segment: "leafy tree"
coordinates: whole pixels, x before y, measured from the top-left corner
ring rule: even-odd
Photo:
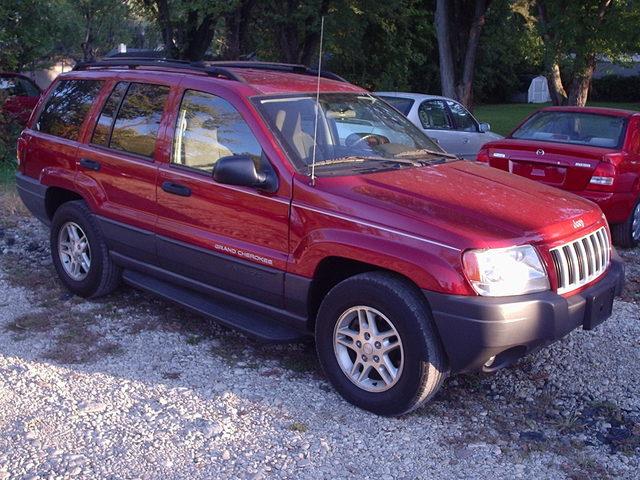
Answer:
[[[211,47],[217,30],[225,17],[236,8],[238,0],[229,1],[197,0],[137,0],[145,13],[157,21],[168,57],[195,61],[202,60],[207,52]]]
[[[623,0],[537,0],[528,2],[544,44],[544,60],[551,94],[554,104],[585,105],[598,56],[606,56],[611,59],[621,61],[626,54],[637,52],[640,47],[640,33],[638,29],[640,22],[640,2]]]
[[[544,70],[542,43],[535,26],[532,22],[528,8],[522,8],[511,0],[493,0],[488,12],[479,48],[473,88],[474,102],[483,103],[489,102],[494,103],[508,102],[516,94],[527,90],[530,80]]]
[[[52,23],[58,16],[57,7],[59,2],[32,0],[0,0],[0,68],[7,70],[19,70],[36,61],[51,55],[55,51],[57,27]]]

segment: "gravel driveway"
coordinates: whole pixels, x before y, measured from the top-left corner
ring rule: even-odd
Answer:
[[[594,332],[576,331],[562,341],[494,375],[466,375],[450,378],[432,403],[400,419],[381,418],[359,410],[344,402],[323,378],[316,363],[312,345],[264,346],[177,308],[170,304],[126,287],[97,302],[70,296],[58,283],[49,258],[47,230],[36,221],[22,215],[17,208],[13,214],[0,215],[0,479],[110,478],[189,478],[370,478],[381,479],[450,478],[638,478],[640,451],[640,251],[624,251],[630,277],[623,301],[616,301],[613,317]]]

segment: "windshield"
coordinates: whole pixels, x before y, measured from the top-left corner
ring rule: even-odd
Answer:
[[[315,109],[316,101],[315,94],[277,97],[264,97],[256,99],[256,104],[273,131],[277,134],[298,169],[305,173],[309,173],[315,148],[315,166],[318,175],[326,174],[330,171],[351,169],[349,173],[421,165],[427,162],[440,161],[454,157],[444,153],[440,147],[421,132],[402,115],[382,101],[366,94],[325,93],[320,95],[317,122],[317,132],[313,132],[316,125]],[[317,140],[314,147],[314,136]]]
[[[625,129],[626,122],[625,118],[597,114],[554,111],[536,113],[510,136],[515,139],[538,140],[551,142],[566,143],[608,148],[616,148],[621,144]]]

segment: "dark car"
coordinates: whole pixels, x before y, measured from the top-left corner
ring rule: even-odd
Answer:
[[[20,125],[26,124],[33,109],[36,105],[40,97],[41,91],[34,81],[23,75],[15,73],[0,72],[0,113],[7,117],[9,121],[14,121]]]
[[[562,107],[548,107],[534,113],[505,138],[487,143],[478,154],[477,159],[497,168],[549,185],[575,193],[598,204],[610,223],[614,242],[623,247],[632,247],[640,243],[640,112],[606,108]]]
[[[61,75],[50,88],[18,141],[18,190],[31,212],[50,226],[52,260],[63,283],[76,294],[90,298],[112,292],[120,281],[170,299],[189,309],[265,341],[288,342],[314,337],[319,358],[328,379],[346,399],[363,408],[388,416],[408,412],[433,396],[450,373],[481,370],[493,372],[580,327],[590,330],[610,316],[614,297],[622,288],[623,266],[610,245],[607,224],[597,206],[580,197],[446,154],[391,105],[327,72],[318,74],[302,66],[255,63],[188,64],[157,61],[115,60],[77,66],[75,71]]]

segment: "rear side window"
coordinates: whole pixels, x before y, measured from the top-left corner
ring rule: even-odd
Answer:
[[[444,102],[439,100],[429,100],[431,101],[426,101],[421,104],[418,111],[419,118],[424,129],[451,129],[452,127]]]
[[[94,130],[91,142],[92,143],[97,145],[108,146],[112,127],[115,116],[129,84],[126,82],[119,82],[115,87],[106,101]]]
[[[262,150],[260,145],[247,124],[236,109],[224,99],[210,94],[194,91],[187,91],[184,95],[178,116],[172,163],[181,165],[211,173],[216,162],[222,157],[238,155],[249,155],[258,164]]]
[[[380,96],[383,100],[390,104],[406,116],[408,115],[414,103],[413,99],[397,97]]]
[[[100,92],[103,82],[94,80],[63,80],[54,88],[45,105],[36,124],[36,129],[42,132],[54,135],[71,140],[78,140],[81,126],[88,111]]]
[[[111,136],[109,147],[115,149],[151,158],[154,154],[156,141],[161,119],[170,88],[165,86],[139,83],[131,83],[123,100],[117,115]]]

